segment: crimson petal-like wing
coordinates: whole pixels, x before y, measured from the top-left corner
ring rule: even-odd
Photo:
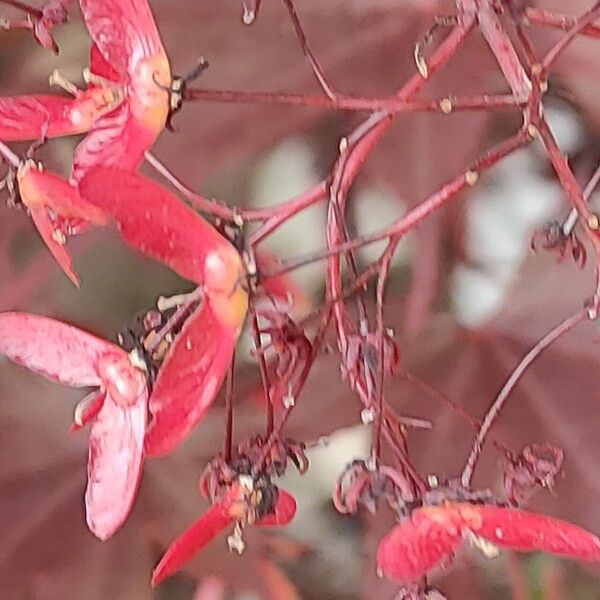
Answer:
[[[222,501],[214,505],[206,512],[189,528],[172,543],[153,572],[152,579],[152,586],[156,587],[165,579],[179,570],[210,541],[229,525],[236,521],[236,513],[240,507],[233,507],[234,503],[239,502],[239,488],[234,486],[228,492]],[[273,513],[262,518],[255,524],[262,526],[281,526],[290,522],[294,517],[296,510],[296,499],[284,490],[278,490],[278,500]]]
[[[211,225],[176,197],[150,179],[133,173],[111,168],[97,167],[89,171],[78,186],[85,199],[101,208],[115,219],[122,236],[129,244],[141,252],[164,263],[184,278],[202,284],[205,258],[210,251],[230,245]]]
[[[191,526],[172,543],[154,570],[151,583],[153,587],[158,586],[162,581],[176,572],[182,567],[209,542],[217,536],[223,530],[236,520],[230,513],[230,506],[228,502],[222,502],[212,506]]]
[[[91,122],[78,109],[87,102],[88,96],[85,92],[78,98],[72,98],[49,95],[31,95],[11,97],[0,97],[0,140],[5,141],[32,140],[39,139],[44,135],[49,138],[78,134],[84,132],[91,126]]]
[[[151,11],[147,0],[79,0],[83,15],[89,34],[104,58],[127,81],[130,72],[135,69],[139,60],[154,54],[164,53],[164,49]]]
[[[116,354],[127,359],[126,353],[116,345],[67,324],[42,316],[16,312],[0,312],[0,353],[31,370],[43,375],[51,380],[75,387],[98,386],[102,384],[97,368],[99,358],[111,354]]]
[[[96,120],[92,128],[76,148],[73,161],[72,181],[79,182],[93,167],[111,167],[126,171],[135,171],[143,161],[145,151],[153,144],[156,136],[131,116],[131,106],[127,103],[123,103],[113,112]]]
[[[80,284],[79,279],[74,269],[71,256],[69,254],[64,244],[58,242],[55,238],[55,234],[56,228],[49,216],[47,210],[44,206],[29,208],[30,216],[42,239],[60,267],[77,288]]]
[[[443,508],[426,509],[416,509],[410,517],[392,529],[379,544],[377,555],[378,566],[386,577],[395,581],[403,582],[416,580],[451,556],[461,542],[461,528],[455,521],[453,513],[449,512],[447,518],[443,513]]]
[[[237,331],[223,325],[212,310],[209,302],[204,302],[189,318],[169,350],[161,368],[149,402],[149,408],[152,418],[146,435],[145,448],[148,455],[162,455],[173,450],[202,418],[215,399],[231,361],[237,338]]]
[[[63,178],[53,172],[36,165],[33,161],[29,161],[19,170],[18,177],[19,191],[23,202],[29,209],[38,206],[44,206],[51,210],[58,216],[84,220],[94,225],[105,225],[108,219],[104,212],[96,206],[84,200],[76,187],[72,186]]]
[[[90,529],[100,540],[105,540],[112,536],[127,518],[136,496],[143,464],[143,445],[147,416],[147,392],[146,388],[133,405],[123,407],[117,404],[108,395],[93,424],[90,435],[88,466],[88,483],[85,498],[87,522]]]
[[[570,523],[546,516],[517,509],[489,506],[477,506],[476,509],[481,517],[481,526],[473,529],[474,533],[498,545],[517,551],[527,552],[537,550],[585,561],[600,561],[600,538],[582,528]]]
[[[266,515],[257,522],[256,525],[265,526],[282,526],[291,522],[296,514],[297,503],[294,497],[284,490],[278,488],[278,496],[277,503],[273,512]]]

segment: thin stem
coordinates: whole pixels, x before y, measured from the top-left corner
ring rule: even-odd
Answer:
[[[235,214],[233,210],[217,201],[208,199],[201,195],[194,192],[188,188],[157,158],[149,151],[145,151],[145,160],[175,188],[187,198],[194,207],[201,211],[225,220],[232,221]]]
[[[327,197],[328,189],[327,182],[321,182],[306,192],[298,196],[276,206],[271,209],[263,209],[264,218],[264,224],[251,235],[248,240],[248,246],[253,247],[260,243],[263,239],[272,233],[287,221],[294,215],[318,202],[323,200]],[[267,212],[271,215],[267,218]]]
[[[531,82],[507,33],[502,22],[499,17],[493,4],[493,0],[479,0],[475,2],[471,0],[461,0],[462,4],[472,10],[476,10],[479,27],[488,45],[495,57],[509,86],[516,100],[522,102],[528,100],[532,87]]]
[[[308,61],[313,72],[320,86],[328,97],[333,99],[337,96],[329,84],[321,67],[310,47],[292,0],[282,0],[288,11],[295,31],[301,46],[303,52]]]
[[[11,6],[28,14],[39,18],[43,16],[43,12],[36,8],[28,5],[18,0],[0,0],[1,3]]]
[[[18,155],[13,152],[7,145],[0,141],[0,155],[7,163],[18,169],[22,162]]]
[[[589,309],[585,308],[564,320],[541,339],[522,359],[505,383],[487,412],[472,447],[461,476],[461,483],[466,489],[470,486],[474,470],[478,461],[484,443],[489,432],[496,421],[510,394],[525,372],[538,357],[559,338],[570,331],[577,325],[589,317]]]
[[[225,435],[223,456],[226,463],[230,462],[232,457],[233,437],[233,420],[234,418],[233,405],[235,382],[235,351],[234,351],[227,375],[225,394],[225,404],[226,416]]]
[[[385,356],[385,347],[384,300],[385,288],[391,267],[392,260],[400,240],[390,242],[383,255],[377,283],[376,296],[377,309],[376,314],[376,326],[379,381],[377,387],[377,410],[373,440],[373,456],[376,464],[378,466],[381,452],[381,439],[384,420],[384,389],[386,365]]]
[[[594,6],[589,9],[586,13],[576,20],[576,22],[547,53],[542,62],[545,69],[550,69],[562,52],[575,40],[578,35],[600,15],[600,2],[597,2]]]
[[[522,21],[526,25],[530,24],[548,27],[567,31],[577,25],[578,19],[575,17],[570,17],[539,8],[527,7],[525,10]],[[594,38],[600,38],[600,27],[592,24],[587,24],[579,34]]]
[[[600,181],[600,162],[582,193],[587,203]],[[564,235],[569,235],[572,231],[576,224],[578,219],[578,214],[577,209],[573,208],[563,223],[561,228]]]
[[[208,213],[217,218],[232,222],[245,221],[265,221],[264,225],[249,238],[249,244],[253,246],[295,214],[326,197],[326,183],[321,183],[305,193],[274,206],[261,209],[242,209],[238,208],[232,209],[217,201],[209,199],[191,190],[179,179],[157,158],[148,150],[145,154],[146,161],[175,188],[190,201],[193,206],[202,212]]]
[[[304,386],[316,359],[320,352],[324,342],[325,335],[330,323],[332,315],[331,308],[322,314],[318,330],[312,342],[311,353],[306,361],[304,366],[292,391],[292,395],[296,400],[301,392]],[[280,413],[280,417],[274,427],[261,450],[261,455],[253,467],[253,473],[257,474],[261,473],[265,466],[270,452],[280,436],[293,410],[298,403],[296,401]]]
[[[275,277],[320,260],[354,249],[363,247],[394,236],[400,237],[418,226],[424,219],[456,197],[458,193],[472,186],[475,179],[483,172],[490,168],[513,151],[526,145],[532,141],[528,132],[524,130],[520,131],[492,149],[475,163],[468,171],[459,175],[391,225],[380,231],[366,236],[362,236],[328,249],[320,251],[288,263],[283,263],[281,267],[273,272],[264,273],[265,277]]]
[[[273,432],[274,424],[274,406],[273,399],[271,395],[271,388],[269,380],[269,376],[265,353],[262,348],[262,344],[257,313],[254,307],[254,303],[252,303],[253,308],[252,311],[251,321],[252,337],[258,358],[259,368],[265,400],[267,407],[266,432],[268,437]]]
[[[390,114],[427,112],[432,113],[445,113],[463,110],[513,109],[520,106],[513,96],[504,94],[485,94],[461,97],[452,96],[430,100],[406,100],[396,97],[364,97],[345,95],[337,95],[333,97],[317,95],[269,92],[249,92],[241,90],[210,90],[202,88],[187,88],[184,94],[184,101],[204,101],[241,104],[258,104],[318,108],[340,111],[362,112],[385,111]]]

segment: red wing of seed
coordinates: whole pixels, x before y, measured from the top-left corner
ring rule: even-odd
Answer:
[[[200,518],[171,544],[159,563],[153,571],[151,583],[153,587],[157,586],[165,579],[179,570],[209,542],[228,526],[234,522],[235,518],[230,513],[230,503],[218,503],[209,508]]]
[[[116,345],[67,324],[42,316],[16,312],[0,312],[0,352],[15,362],[54,381],[74,387],[96,387],[102,384],[97,368],[99,357],[113,353],[121,354],[126,358],[125,352]]]
[[[77,188],[69,184],[66,180],[55,173],[38,167],[30,161],[19,173],[19,187],[23,203],[28,207],[42,205],[50,209],[58,216],[84,220],[94,225],[101,226],[107,224],[108,218],[101,209],[83,199]]]
[[[72,186],[65,180],[56,174],[38,167],[33,161],[29,161],[24,167],[19,170],[18,179],[19,191],[24,205],[29,209],[30,215],[43,240],[63,270],[76,286],[80,284],[74,271],[71,258],[64,245],[65,240],[59,220],[74,219],[81,223],[99,225],[103,225],[107,222],[107,218],[99,208],[85,201],[81,196],[76,188]],[[55,214],[54,218],[50,218],[50,211]]]
[[[72,177],[72,181],[81,181],[88,171],[96,167],[109,167],[121,169],[125,171],[135,171],[143,161],[145,151],[153,144],[156,137],[155,133],[142,126],[133,118],[129,104],[123,103],[114,111],[100,118],[94,122],[93,127],[77,147],[74,154]]]
[[[88,484],[85,497],[87,522],[90,529],[99,539],[105,540],[112,536],[123,523],[129,514],[137,492],[143,464],[143,447],[147,414],[147,392],[145,388],[134,404],[125,407],[118,405],[108,395],[92,427],[90,435],[88,466]]]
[[[189,318],[169,350],[161,368],[149,402],[149,409],[152,416],[145,442],[145,449],[148,455],[162,455],[173,450],[202,418],[215,399],[231,361],[237,337],[237,332],[222,324],[213,312],[208,302],[204,302]]]
[[[296,513],[297,503],[294,497],[284,490],[278,488],[278,500],[273,512],[266,515],[257,522],[256,525],[265,526],[284,526],[292,521]]]
[[[30,216],[35,226],[47,247],[63,271],[69,278],[77,288],[80,284],[79,279],[73,268],[72,258],[67,251],[65,245],[55,239],[56,233],[56,228],[45,207],[42,206],[29,209]]]
[[[165,52],[152,13],[146,0],[79,0],[86,26],[93,41],[106,61],[127,81],[131,72],[135,70],[138,61],[148,56]]]
[[[48,95],[39,95],[8,97],[0,97],[0,140],[5,141],[34,140],[39,139],[45,136],[51,138],[82,133],[88,130],[94,120],[82,116],[88,114],[88,107],[92,100],[91,93],[82,92],[77,98]],[[77,118],[79,113],[83,118]]]
[[[144,254],[162,262],[183,277],[202,284],[205,257],[210,251],[229,244],[211,225],[172,194],[148,178],[130,172],[96,166],[80,182],[80,191],[85,199],[98,206],[115,219],[122,236],[129,244]]]
[[[227,493],[224,499],[210,508],[189,528],[172,543],[153,572],[152,579],[152,586],[156,587],[165,579],[179,570],[209,542],[228,526],[236,521],[239,514],[239,508],[236,504],[240,497],[240,487],[234,485]],[[273,513],[262,518],[255,524],[262,526],[281,526],[290,522],[294,517],[296,510],[296,501],[291,495],[283,490],[279,490],[278,501]]]
[[[456,512],[442,507],[428,507],[415,510],[410,517],[392,529],[379,544],[377,555],[377,563],[379,568],[387,578],[395,581],[404,582],[417,580],[446,559],[450,558],[462,541],[461,524],[457,519]]]
[[[473,506],[481,517],[481,527],[473,529],[474,533],[492,542],[497,545],[521,552],[536,551],[536,550],[584,561],[600,561],[600,538],[582,528],[570,523],[546,516],[517,509],[488,506]]]

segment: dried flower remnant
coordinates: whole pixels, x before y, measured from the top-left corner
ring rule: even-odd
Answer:
[[[25,19],[13,20],[12,21],[0,20],[0,27],[7,29],[16,28],[30,29],[36,41],[43,47],[57,54],[59,53],[58,45],[53,36],[52,30],[55,26],[66,23],[68,19],[68,10],[73,0],[46,0],[40,8],[31,7],[21,2],[17,7],[27,13]]]
[[[539,489],[547,489],[552,490],[557,477],[561,472],[563,461],[563,451],[549,444],[532,444],[524,447],[518,455],[507,455],[508,463],[505,470],[504,479],[504,486],[508,500],[514,505],[518,506],[529,500]]]
[[[581,269],[586,265],[587,253],[584,245],[573,230],[566,232],[564,226],[560,223],[556,221],[551,221],[545,225],[542,229],[535,231],[531,239],[530,245],[532,252],[537,252],[538,248],[555,251],[560,262],[568,255],[570,255],[577,267]]]

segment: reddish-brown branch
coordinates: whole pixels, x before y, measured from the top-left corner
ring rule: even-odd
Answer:
[[[18,0],[0,0],[1,3],[11,6],[28,14],[35,17],[39,18],[43,16],[42,11],[35,7],[28,5],[25,3]]]
[[[0,159],[1,159],[8,164],[13,167],[17,168],[21,165],[21,160],[7,145],[0,141]]]
[[[394,97],[364,97],[344,95],[329,96],[271,92],[250,92],[239,90],[210,90],[202,88],[190,88],[185,91],[184,96],[185,101],[204,101],[225,103],[248,104],[282,105],[296,107],[317,108],[340,111],[369,112],[383,110],[391,114],[415,112],[444,113],[468,110],[512,109],[519,105],[511,95],[482,94],[473,96],[457,97],[452,96],[430,100],[417,100],[409,101]]]
[[[264,225],[250,238],[250,245],[254,245],[271,233],[292,216],[326,197],[326,184],[322,183],[298,196],[271,207],[260,209],[231,208],[218,201],[207,198],[191,190],[179,179],[156,157],[151,152],[146,152],[145,157],[148,163],[188,200],[197,210],[210,214],[216,218],[235,223],[246,221],[265,221]]]
[[[235,387],[235,351],[234,351],[227,375],[227,378],[225,392],[225,411],[226,415],[224,448],[223,455],[225,462],[229,463],[232,457],[233,437],[233,422],[234,418],[233,403]]]
[[[376,331],[378,366],[377,407],[377,411],[373,437],[373,456],[376,464],[378,466],[381,452],[381,442],[382,430],[384,423],[384,404],[385,400],[384,391],[385,376],[386,372],[385,339],[384,302],[385,288],[391,267],[392,260],[400,240],[396,240],[390,242],[383,254],[377,282],[376,297]]]
[[[589,317],[589,310],[584,308],[563,321],[542,338],[522,359],[505,383],[487,412],[475,440],[461,475],[461,483],[466,489],[470,486],[474,470],[478,461],[481,451],[489,432],[499,416],[510,394],[525,372],[538,357],[559,338],[570,331],[577,325]]]
[[[265,354],[262,347],[262,343],[258,317],[255,309],[255,305],[251,297],[252,302],[251,323],[251,327],[252,337],[255,348],[259,366],[264,397],[267,408],[266,427],[267,436],[272,434],[274,427],[274,402],[271,391],[271,387],[269,379],[269,374]]]
[[[294,261],[284,263],[272,272],[266,272],[264,277],[272,277],[277,276],[314,262],[358,248],[395,236],[400,237],[417,227],[421,222],[434,212],[444,206],[466,188],[470,188],[476,181],[480,174],[497,164],[500,160],[531,141],[530,133],[525,129],[520,131],[492,149],[475,163],[470,169],[456,177],[424,201],[388,227],[376,233],[360,237]]]
[[[560,55],[578,36],[584,29],[600,16],[600,2],[598,2],[585,13],[584,13],[566,33],[547,53],[542,62],[543,66],[546,70],[550,69]]]
[[[327,96],[332,99],[337,96],[329,84],[321,66],[313,53],[310,47],[294,5],[292,0],[282,0],[286,7],[290,16],[294,29],[300,43],[303,52],[308,61],[311,68],[319,84]]]
[[[578,22],[577,17],[570,17],[539,8],[531,7],[526,7],[522,21],[525,25],[529,24],[543,26],[566,31],[576,26]],[[588,24],[581,30],[580,34],[586,36],[594,38],[600,38],[600,26]]]

